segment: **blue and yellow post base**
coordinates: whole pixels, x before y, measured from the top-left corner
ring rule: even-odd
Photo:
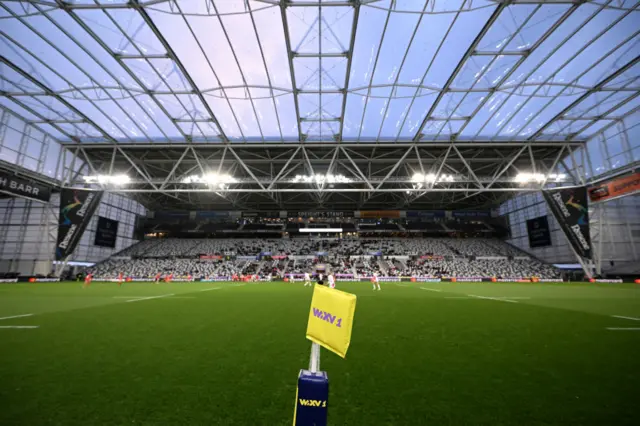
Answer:
[[[327,426],[327,421],[328,405],[329,385],[327,373],[322,371],[314,373],[308,370],[301,370],[298,379],[296,398],[296,406],[294,414],[294,426]]]
[[[309,367],[309,370],[300,370],[297,387],[293,426],[327,426],[327,421],[328,405],[329,385],[327,373],[320,370],[320,346],[316,343],[312,343]]]

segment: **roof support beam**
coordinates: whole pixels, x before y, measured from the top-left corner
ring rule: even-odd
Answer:
[[[509,188],[496,188],[476,190],[478,192],[511,192],[515,193],[522,192],[537,192],[541,190],[537,187],[513,187]],[[167,189],[162,192],[164,193],[211,193],[211,189],[177,188],[175,189]],[[302,188],[280,188],[272,190],[273,192],[282,193],[316,193],[317,189]],[[259,193],[264,194],[264,190],[253,188],[231,188],[224,191],[230,193]],[[419,192],[424,189],[404,188],[382,188],[376,191],[377,193],[394,192]],[[474,190],[469,188],[452,188],[435,188],[429,192],[440,192],[444,193],[461,192],[467,193]],[[152,193],[155,191],[148,189],[140,189],[118,188],[111,191],[118,193]],[[331,192],[355,193],[362,192],[362,189],[356,188],[336,188]],[[568,188],[572,188],[575,186],[561,186]]]
[[[214,119],[218,126],[219,131],[223,141],[228,142],[228,139],[215,115],[209,106],[206,100],[200,91],[192,78],[167,41],[151,19],[144,8],[145,4],[139,0],[130,0],[128,4],[132,5],[138,12],[142,18],[163,46],[169,56],[180,70],[191,87],[195,91],[194,95],[197,96],[210,117]]]
[[[409,147],[446,149],[449,142],[441,142],[411,141],[401,140],[396,142],[389,142],[367,141],[359,142],[314,141],[302,142],[297,141],[287,142],[273,142],[257,143],[251,142],[233,143],[234,148],[245,149],[259,148],[263,149],[276,148],[287,148],[292,149],[302,146],[309,148],[322,148],[331,149],[338,145],[349,149],[386,148],[396,148],[400,149]],[[530,141],[515,139],[493,142],[482,139],[456,141],[455,145],[460,148],[517,148],[529,143],[534,147],[555,147],[570,146],[579,147],[585,144],[585,140],[574,140],[560,141],[546,140]],[[145,149],[164,149],[168,148],[181,149],[185,147],[185,143],[158,143],[118,143],[121,147],[134,150]],[[113,143],[94,143],[83,145],[88,150],[111,148]],[[211,149],[217,147],[222,148],[222,144],[217,146],[210,143],[196,143],[189,144],[195,148]],[[74,146],[78,143],[62,142],[61,145]],[[105,140],[112,140],[109,136]]]
[[[414,137],[414,141],[418,141],[427,122],[429,117],[433,115],[439,103],[451,86],[469,58],[473,55],[478,45],[485,35],[496,21],[502,12],[507,6],[507,1],[498,5],[483,27],[458,63],[456,67],[447,80],[442,91],[440,91],[421,124]]]
[[[539,136],[555,121],[561,119],[564,115],[590,96],[592,93],[596,92],[601,88],[640,62],[640,57],[635,57],[623,66],[600,81],[591,89],[587,91],[569,105],[562,110],[552,118],[533,134],[530,137],[531,140],[535,140],[535,138]]]

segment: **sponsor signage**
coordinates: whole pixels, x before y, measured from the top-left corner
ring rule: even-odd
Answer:
[[[80,240],[92,216],[99,205],[104,192],[69,188],[64,188],[61,193],[58,232],[55,255],[57,260],[62,260],[72,254]]]
[[[451,216],[458,218],[486,218],[490,217],[490,212],[488,211],[453,211]]]
[[[34,282],[38,283],[43,282],[58,282],[61,280],[58,278],[31,278],[30,277],[29,282]]]
[[[225,218],[230,216],[230,212],[226,211],[197,211],[195,215],[197,219],[198,218]]]
[[[153,278],[133,278],[129,277],[121,279],[106,278],[102,278],[96,277],[98,278],[94,278],[94,281],[107,282],[121,282],[124,280],[128,282],[153,282],[156,280]]]
[[[551,236],[547,216],[545,215],[533,219],[527,220],[527,228],[529,240],[529,244],[531,248],[551,246]]]
[[[265,218],[279,218],[280,216],[280,212],[274,211],[263,212],[249,211],[245,211],[241,212],[241,217],[252,218],[258,217]]]
[[[29,180],[18,177],[0,170],[0,192],[44,202],[49,202],[51,195],[51,189],[45,185]]]
[[[591,282],[602,283],[621,283],[624,281],[621,279],[592,279]]]
[[[16,278],[12,279],[0,279],[0,283],[17,283],[18,281],[18,279]]]
[[[401,212],[393,210],[393,211],[386,210],[384,211],[380,210],[378,211],[362,211],[356,212],[356,217],[365,218],[401,218]]]
[[[586,187],[578,187],[574,188],[566,188],[547,190],[543,190],[543,195],[550,209],[573,248],[578,255],[586,259],[591,259],[591,245]]]
[[[287,217],[316,218],[333,218],[352,217],[353,213],[337,211],[287,211]]]
[[[115,248],[116,244],[117,234],[119,222],[118,221],[102,217],[98,217],[97,225],[94,242],[94,245],[98,246],[103,247]]]
[[[608,181],[596,185],[589,188],[588,191],[590,201],[595,202],[602,202],[640,191],[640,172],[636,172],[635,174],[620,176]]]
[[[421,282],[440,282],[443,280],[440,278],[434,278],[422,277],[418,277],[417,276],[416,281]]]
[[[199,256],[200,260],[222,260],[223,258],[223,256],[217,255],[201,255]]]
[[[189,218],[190,214],[190,212],[186,211],[161,211],[153,214],[153,216],[157,219],[185,219]]]
[[[422,211],[407,211],[406,216],[409,217],[432,218],[444,218],[445,216],[445,211],[443,210],[424,210]]]

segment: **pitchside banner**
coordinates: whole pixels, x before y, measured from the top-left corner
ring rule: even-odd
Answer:
[[[575,251],[582,257],[586,259],[591,259],[591,245],[589,227],[588,207],[587,200],[587,191],[586,187],[578,187],[574,188],[567,188],[547,190],[542,191],[545,199],[550,209]]]
[[[56,260],[60,260],[64,259],[74,251],[78,243],[92,216],[99,205],[103,194],[103,191],[94,191],[79,189],[74,189],[64,188],[61,193],[60,200],[60,207],[58,233],[56,248]]]

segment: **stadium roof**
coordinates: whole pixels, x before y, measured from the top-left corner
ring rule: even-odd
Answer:
[[[640,1],[426,0],[281,1],[275,0],[128,0],[22,1],[0,0],[0,104],[64,144],[90,175],[126,173],[133,182],[113,190],[134,193],[150,207],[169,206],[219,208],[431,208],[435,206],[461,208],[495,203],[517,190],[541,188],[553,173],[558,184],[578,184],[563,160],[587,140],[639,108]],[[214,185],[188,179],[192,175],[217,175]],[[545,177],[525,184],[515,178],[524,172]],[[83,184],[81,177],[69,175],[63,184]]]

